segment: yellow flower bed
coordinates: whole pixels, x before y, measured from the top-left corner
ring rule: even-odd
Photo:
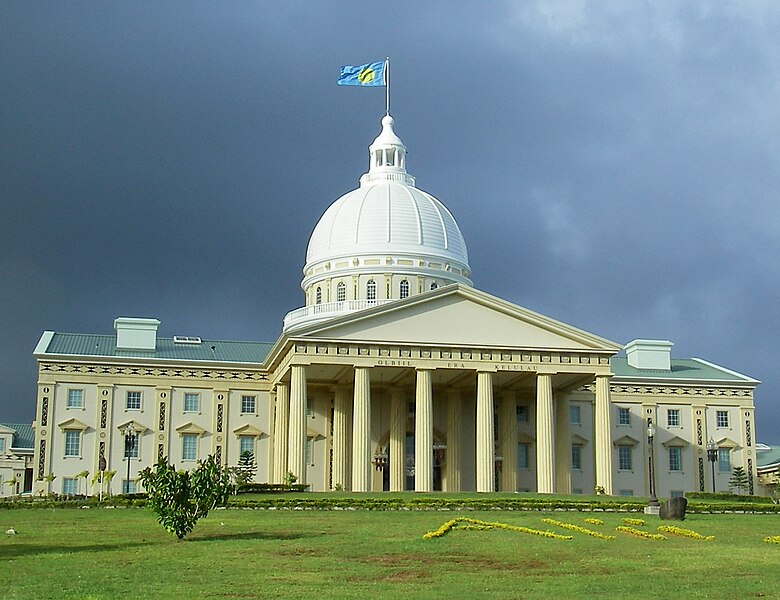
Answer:
[[[661,534],[657,534],[651,533],[626,526],[618,526],[615,530],[647,539],[660,540],[666,540],[667,538]]]
[[[434,531],[428,532],[423,535],[423,539],[431,539],[441,537],[453,529],[476,530],[504,529],[553,539],[564,540],[572,540],[573,536],[562,535],[547,531],[536,530],[524,527],[511,525],[497,522],[489,522],[463,517],[459,517],[445,522],[441,527]]]
[[[631,518],[623,518],[623,522],[627,525],[636,526],[643,526],[645,525],[645,521],[643,519]]]
[[[671,525],[660,525],[657,530],[667,533],[698,540],[710,541],[715,539],[714,536],[704,536],[694,531]]]
[[[763,537],[763,541],[767,543],[774,544],[780,544],[780,536],[769,536],[764,538]]]
[[[553,525],[601,539],[608,540],[614,540],[616,536],[602,534],[577,525],[567,523],[548,518],[543,518],[542,522]]]
[[[587,523],[595,525],[603,525],[604,521],[600,519],[594,518],[586,518],[583,520]]]

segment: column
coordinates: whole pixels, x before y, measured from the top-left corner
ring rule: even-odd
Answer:
[[[477,377],[476,439],[476,476],[478,492],[495,492],[495,480],[494,476],[495,462],[494,417],[494,408],[492,378],[492,372],[478,372]]]
[[[334,489],[341,489],[345,490],[349,488],[347,476],[348,472],[347,466],[348,462],[347,429],[350,407],[350,390],[348,386],[340,385],[335,387],[334,404],[333,429],[332,485]]]
[[[416,376],[415,427],[415,492],[433,492],[433,416],[431,370],[417,370]]]
[[[352,491],[359,492],[366,492],[371,490],[371,440],[370,435],[371,413],[370,384],[370,373],[368,368],[356,366],[354,378],[353,434],[352,483]]]
[[[288,455],[288,470],[297,478],[296,482],[302,484],[306,483],[305,447],[306,443],[306,372],[304,366],[291,366],[291,372],[289,422]]]
[[[571,436],[569,414],[569,404],[568,397],[560,393],[555,399],[555,484],[556,493],[561,494],[571,494]]]
[[[537,493],[555,493],[555,470],[554,466],[555,456],[553,420],[553,407],[552,376],[548,374],[538,373],[537,379],[536,424],[537,438],[536,442],[537,478]]]
[[[452,388],[448,393],[447,404],[447,431],[446,468],[447,492],[461,491],[462,486],[461,477],[461,415],[462,405],[460,391]]]
[[[276,385],[276,406],[274,426],[275,437],[274,442],[274,451],[273,482],[279,484],[283,483],[288,470],[287,465],[289,431],[288,427],[289,415],[289,386],[283,382]]]
[[[501,491],[512,492],[517,491],[517,420],[515,394],[511,392],[506,392],[502,395],[499,426],[501,445],[501,452],[503,456],[503,461],[501,475]]]
[[[405,451],[407,410],[403,388],[396,387],[392,389],[391,406],[391,419],[389,449],[390,491],[405,491],[405,464],[406,460]]]
[[[602,487],[606,495],[612,495],[612,454],[611,450],[610,397],[609,383],[611,375],[597,375],[596,379],[594,435],[595,439],[596,462],[595,469],[596,486]]]

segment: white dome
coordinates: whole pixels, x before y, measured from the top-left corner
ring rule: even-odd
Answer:
[[[434,197],[412,186],[387,180],[368,183],[336,200],[326,211],[314,229],[309,242],[306,259],[307,266],[322,261],[371,254],[394,254],[417,255],[421,258],[434,259],[456,263],[461,269],[468,268],[468,257],[465,242],[456,221],[444,205]]]
[[[301,286],[306,296],[306,306],[290,312],[285,318],[284,331],[291,331],[307,324],[404,298],[450,284],[472,285],[465,241],[453,216],[439,200],[416,187],[414,178],[406,172],[406,148],[393,130],[394,119],[388,114],[382,120],[382,131],[369,147],[370,169],[360,179],[360,187],[342,196],[327,209],[315,227],[309,241]]]

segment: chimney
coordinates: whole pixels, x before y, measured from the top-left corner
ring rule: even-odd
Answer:
[[[656,340],[649,340],[637,339],[626,344],[625,349],[629,365],[637,369],[671,371],[671,349],[673,345],[672,341]]]
[[[156,337],[157,331],[160,321],[155,319],[123,317],[117,317],[114,322],[114,327],[117,333],[117,343],[116,345],[118,350],[135,350],[154,351],[156,348]]]

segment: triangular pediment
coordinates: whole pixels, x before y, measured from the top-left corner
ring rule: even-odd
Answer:
[[[354,313],[302,329],[296,336],[304,337],[377,342],[422,343],[429,345],[569,350],[574,351],[604,351],[616,354],[622,347],[615,343],[472,288],[454,285],[423,294]]]
[[[238,436],[252,436],[259,437],[265,435],[263,431],[254,426],[250,424],[245,424],[241,426],[234,429],[233,432]]]
[[[58,427],[63,430],[79,430],[83,431],[88,429],[88,425],[74,418],[72,418],[59,423]]]
[[[724,437],[717,441],[716,444],[719,448],[723,448],[736,449],[740,448],[739,444],[733,440],[727,437]]]
[[[191,422],[188,422],[176,428],[176,430],[180,435],[187,434],[191,434],[200,435],[204,434],[206,430]]]
[[[577,434],[575,434],[571,436],[571,441],[573,444],[584,445],[589,443],[589,440]]]
[[[121,432],[126,432],[128,428],[132,429],[136,433],[144,433],[149,430],[147,427],[141,424],[136,421],[131,420],[117,426],[117,429]]]
[[[621,436],[621,438],[614,440],[613,444],[617,447],[620,446],[634,446],[639,445],[640,441],[628,435]]]
[[[690,445],[688,441],[678,436],[675,436],[670,439],[662,443],[663,446],[667,448],[672,447],[681,447]]]

